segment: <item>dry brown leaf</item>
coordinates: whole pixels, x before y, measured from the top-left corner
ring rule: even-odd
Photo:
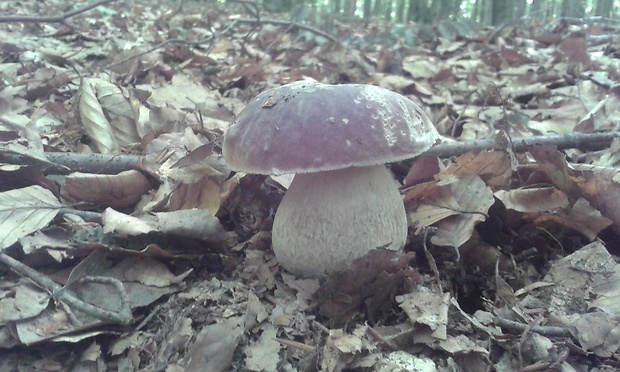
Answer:
[[[593,161],[592,165],[596,167],[611,168],[617,170],[620,165],[620,138],[615,138],[609,148],[605,150],[599,159]]]
[[[572,207],[563,208],[553,214],[531,215],[526,215],[525,218],[531,220],[535,223],[541,223],[545,221],[553,221],[567,227],[579,232],[585,236],[591,241],[594,240],[601,231],[612,224],[611,220],[601,215],[601,212],[593,208],[586,199],[581,198],[576,201]]]
[[[319,304],[319,312],[330,319],[330,323],[336,326],[342,325],[354,316],[356,312],[361,310],[361,305],[365,304],[371,320],[380,312],[382,308],[390,306],[396,291],[405,276],[406,268],[415,255],[412,251],[402,254],[388,249],[377,249],[353,261],[351,265],[346,271],[336,273],[330,276],[327,282],[315,292],[314,297]]]
[[[166,265],[150,257],[130,257],[123,260],[114,266],[108,268],[105,274],[114,277],[125,282],[134,282],[142,284],[146,286],[159,287],[166,287],[181,283],[193,269],[190,269],[179,275],[175,275],[168,269]]]
[[[47,308],[50,298],[49,294],[27,283],[14,288],[14,293],[10,296],[5,297],[0,299],[0,323],[5,324],[9,322],[35,317]]]
[[[76,309],[71,309],[71,316],[67,312],[67,307],[47,307],[35,316],[28,317],[12,324],[20,341],[25,344],[29,344],[46,340],[75,342],[107,332],[103,330],[93,330],[81,328],[83,324],[97,322],[92,316],[87,315]],[[73,286],[71,290],[75,290],[78,297],[86,302],[103,309],[119,309],[119,293],[109,285],[92,286],[82,283]],[[159,295],[151,295],[148,302],[144,300],[145,296],[131,287],[127,287],[131,302],[135,307],[150,303],[162,295],[174,291],[169,289],[154,289]],[[35,305],[39,306],[48,303],[50,295],[42,291]],[[78,329],[82,331],[76,333]],[[0,343],[8,340],[4,339]]]
[[[396,301],[406,314],[409,320],[413,324],[422,324],[428,326],[432,331],[432,336],[433,340],[445,340],[447,337],[448,311],[450,306],[450,293],[438,293],[437,289],[433,289],[423,286],[416,286],[412,292],[402,295],[396,297]]]
[[[185,356],[185,365],[188,371],[202,371],[225,372],[230,370],[234,352],[240,342],[245,330],[243,326],[244,318],[243,316],[227,318],[221,322],[205,326],[198,334],[194,343]]]
[[[34,232],[48,225],[55,217],[58,213],[61,205],[56,198],[50,191],[39,186],[30,186],[25,188],[16,189],[0,193],[0,251],[4,248],[9,247],[21,238]]]
[[[77,102],[76,106],[76,115],[79,119],[85,130],[93,142],[96,151],[103,154],[120,153],[120,146],[114,135],[111,123],[98,99],[97,94],[94,88],[87,79],[83,79],[76,97]]]
[[[437,156],[431,155],[421,155],[410,168],[406,176],[403,181],[403,187],[408,188],[421,183],[432,181],[435,175],[440,172],[443,168],[441,161]]]
[[[447,199],[443,187],[445,186],[439,186],[436,181],[435,181],[418,184],[408,190],[404,196],[404,203],[407,210],[414,210],[421,204],[427,201],[430,203],[435,203],[441,201],[442,204],[449,205],[457,205]]]
[[[75,172],[65,178],[65,189],[69,196],[77,201],[87,202],[97,206],[117,208],[124,208],[134,205],[152,187],[149,181],[141,172],[134,170],[129,170],[113,175],[83,173]]]
[[[166,133],[151,141],[147,147],[145,161],[145,168],[151,172],[158,175],[164,182],[181,182],[190,184],[200,181],[205,175],[213,177],[216,181],[222,181],[227,178],[229,171],[215,155],[207,156],[205,149],[212,148],[211,141],[203,135],[194,133],[191,128],[185,128],[182,132]]]
[[[14,323],[16,333],[17,337],[21,343],[28,345],[45,340],[60,334],[68,329],[73,328],[71,324],[72,320],[65,310],[59,309],[47,308],[36,316],[24,319]],[[76,335],[76,338],[81,337]],[[86,337],[82,336],[82,339]]]
[[[581,176],[577,184],[581,191],[584,198],[588,200],[592,206],[598,209],[602,215],[613,221],[613,228],[616,232],[620,232],[620,173],[617,168],[605,167],[600,167],[585,165],[576,165],[572,167],[581,171]]]
[[[549,288],[541,298],[548,306],[548,312],[557,319],[564,319],[566,323],[574,329],[580,344],[586,350],[591,351],[600,356],[607,357],[616,351],[620,345],[620,320],[617,315],[620,278],[619,266],[614,260],[606,248],[599,240],[582,248],[574,253],[555,262],[545,277],[544,282],[555,283],[555,286]],[[585,313],[587,308],[593,308],[599,310],[591,313]]]
[[[439,209],[445,209],[444,214],[453,214],[435,223],[437,230],[436,235],[431,238],[431,242],[437,245],[459,247],[471,237],[475,224],[486,219],[489,207],[494,203],[493,193],[479,176],[468,176],[457,180],[448,186],[456,204],[456,208],[445,205],[437,205],[431,202],[426,204]]]
[[[113,232],[130,235],[136,235],[147,234],[151,232],[159,232],[177,236],[210,241],[220,241],[225,238],[225,231],[218,218],[213,216],[208,210],[189,209],[170,212],[162,212],[151,215],[143,215],[139,218],[127,215],[116,211],[108,207],[104,212],[102,217],[104,230],[105,233]]]
[[[586,65],[590,63],[590,56],[588,53],[585,38],[579,36],[568,38],[562,42],[559,46],[559,50],[564,54],[564,56],[568,62],[576,64],[581,64]]]
[[[421,58],[418,56],[408,56],[402,62],[403,66],[403,70],[408,73],[412,78],[417,80],[424,79],[428,79],[434,77],[439,71],[439,67],[435,58],[431,57]]]
[[[159,226],[156,220],[149,216],[141,216],[141,218],[132,216],[116,211],[111,208],[107,208],[102,215],[103,231],[107,233],[115,232],[121,234],[125,234],[131,236],[146,234],[158,231]]]
[[[171,211],[196,208],[197,209],[207,209],[212,215],[216,215],[220,207],[221,201],[221,193],[219,185],[212,181],[209,177],[205,176],[196,183],[187,184],[183,183],[178,186],[170,195],[168,210]]]
[[[106,270],[101,274],[121,281],[129,297],[132,309],[149,305],[163,296],[176,292],[182,287],[181,282],[191,273],[191,269],[175,276],[165,265],[149,257],[129,257],[115,264],[108,260]],[[106,284],[89,281],[81,282],[71,285],[71,289],[80,299],[100,308],[116,312],[121,309],[120,295],[115,287]],[[92,317],[77,311],[76,314],[81,321],[91,321]]]
[[[435,189],[433,193],[426,196],[425,195],[423,200],[419,201],[417,206],[409,215],[413,225],[416,229],[416,234],[418,234],[425,228],[445,218],[459,214],[459,204],[452,192],[450,186],[440,186]],[[410,200],[408,205],[412,204]]]
[[[537,134],[563,134],[572,133],[577,125],[579,124],[580,118],[587,114],[587,110],[584,107],[582,102],[578,99],[568,98],[555,105],[560,107],[547,108],[525,109],[520,111],[522,114],[527,115],[530,119],[528,123],[528,128],[538,132]]]
[[[469,152],[458,157],[453,162],[442,174],[451,174],[457,177],[461,177],[473,175],[477,175],[484,180],[487,185],[495,190],[506,185],[513,172],[511,156],[508,152],[500,151],[486,151],[477,153],[473,152]]]
[[[23,120],[16,120],[14,113],[7,113],[0,116],[0,122],[2,122],[3,126],[11,128],[14,132],[4,132],[0,139],[0,150],[4,153],[19,155],[22,159],[19,165],[32,164],[37,164],[46,167],[52,167],[66,169],[68,168],[50,162],[45,156],[43,144],[40,134],[27,125],[29,121],[25,116]],[[0,105],[2,98],[0,95]]]
[[[567,194],[569,200],[575,200],[581,195],[576,184],[578,178],[574,175],[574,171],[569,168],[566,160],[566,156],[558,151],[554,146],[535,146],[529,150],[537,162],[532,168],[542,171],[547,176],[548,180],[557,188]]]
[[[591,351],[599,357],[608,358],[615,354],[620,346],[620,316],[598,312],[583,314],[575,321],[570,324],[577,329],[579,341],[582,348],[587,351]]]
[[[506,208],[525,213],[547,212],[551,212],[560,208],[568,207],[569,202],[566,194],[554,187],[545,187],[543,188],[522,189],[508,190],[498,190],[494,195],[504,204]]]
[[[246,360],[246,368],[251,371],[276,371],[280,360],[279,356],[279,352],[282,345],[275,340],[277,336],[277,329],[271,325],[266,324],[257,342],[254,343],[245,348]]]
[[[94,142],[100,153],[117,153],[120,149],[132,144],[140,142],[141,138],[138,134],[136,126],[136,119],[128,98],[124,95],[122,90],[117,86],[102,79],[94,78],[87,78],[82,81],[77,97],[80,117],[86,131]],[[102,140],[97,136],[102,136]]]
[[[162,233],[191,238],[204,240],[221,241],[225,238],[225,231],[218,218],[214,216],[207,210],[189,209],[176,211],[155,213],[155,215],[159,222],[160,230]]]

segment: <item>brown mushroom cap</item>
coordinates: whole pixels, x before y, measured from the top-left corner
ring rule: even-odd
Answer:
[[[401,95],[376,86],[355,84],[345,85],[332,85],[300,81],[262,92],[244,108],[230,128],[223,142],[223,155],[232,170],[263,174],[305,173],[339,169],[354,166],[370,166],[403,160],[421,153],[433,145],[438,137],[436,129],[417,105]]]

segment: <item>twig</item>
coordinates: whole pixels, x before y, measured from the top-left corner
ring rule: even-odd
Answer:
[[[453,137],[456,137],[456,131],[458,127],[458,124],[460,120],[463,116],[465,112],[468,107],[468,105],[464,105],[463,109],[461,111],[453,122],[451,133],[452,138]]]
[[[257,31],[256,30],[261,28],[260,19],[261,21],[260,9],[254,1],[242,0],[232,0],[230,1],[241,3],[248,13],[258,21],[258,22],[253,25],[251,29],[247,32],[243,40],[242,44],[241,49],[244,50],[245,45],[253,34]],[[252,3],[253,5],[248,4]]]
[[[435,259],[427,248],[427,241],[429,232],[434,234],[438,228],[428,226],[424,228],[423,245],[424,252],[430,267],[434,274],[440,293],[443,293],[443,291],[440,277]],[[457,262],[461,261],[460,260],[460,254],[458,249],[456,249],[457,257]]]
[[[312,352],[316,352],[316,347],[311,346],[303,343],[291,340],[283,339],[279,338],[275,338],[275,342],[276,341],[283,345],[287,346],[292,347],[299,350],[312,353]]]
[[[572,337],[569,327],[549,326],[530,326],[529,331],[548,337]],[[523,333],[529,326],[526,324],[520,323],[500,317],[495,317],[495,324],[500,327],[511,331],[517,333]]]
[[[68,174],[72,172],[97,173],[100,174],[117,174],[123,171],[130,170],[139,170],[139,164],[143,161],[143,157],[136,155],[89,154],[65,152],[47,152],[45,155],[50,163],[44,163],[20,154],[0,153],[0,160],[11,164],[20,165],[31,165],[31,166],[45,169],[47,173],[58,174]]]
[[[517,137],[513,138],[514,152],[523,152],[527,150],[528,146],[537,145],[555,145],[559,150],[574,148],[584,151],[600,150],[609,147],[614,138],[620,138],[620,132],[605,132],[603,133],[573,133],[562,135],[554,135],[523,137]],[[442,143],[435,146],[428,150],[425,154],[430,154],[442,157],[457,156],[470,151],[481,151],[494,148],[494,143],[493,139],[482,139],[460,142],[452,142]]]
[[[321,331],[326,334],[330,334],[330,330],[322,324],[315,320],[313,320],[312,324],[316,327]]]
[[[599,110],[605,106],[609,100],[610,96],[606,95],[604,99],[603,99],[588,112],[579,122],[583,122],[583,121],[591,119]]]
[[[118,279],[107,277],[85,277],[79,280],[79,282],[97,282],[111,285],[115,287],[120,295],[121,303],[121,309],[118,313],[94,306],[76,297],[71,291],[65,290],[58,284],[48,277],[5,254],[0,252],[0,263],[3,263],[17,273],[25,277],[54,294],[57,299],[76,309],[103,321],[108,321],[123,324],[129,324],[133,319],[130,304],[129,297],[122,284]]]
[[[87,11],[104,4],[116,1],[117,0],[100,0],[91,4],[78,9],[73,10],[62,14],[58,16],[40,16],[42,17],[32,16],[19,15],[13,16],[0,16],[0,23],[64,23],[67,19],[72,17],[76,15]]]
[[[376,340],[380,343],[384,345],[389,349],[393,351],[398,350],[397,346],[391,341],[385,338],[376,330],[370,326],[367,326],[366,330],[368,334],[370,334]]]
[[[69,168],[65,173],[77,171],[89,173],[114,174],[128,170],[140,170],[140,165],[145,159],[140,155],[114,155],[47,152],[45,154],[49,162]],[[536,145],[553,145],[560,149],[576,148],[585,151],[594,151],[608,148],[615,138],[620,138],[620,132],[606,132],[604,133],[574,133],[563,135],[520,137],[513,138],[515,152],[525,152],[529,146]],[[438,144],[424,153],[444,158],[452,156],[457,156],[470,151],[481,151],[491,149],[496,145],[492,139],[483,139],[460,142],[449,142]],[[0,159],[8,163],[20,165],[27,163],[23,156],[17,155],[0,153]]]

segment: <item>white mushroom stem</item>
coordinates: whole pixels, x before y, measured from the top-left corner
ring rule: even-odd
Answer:
[[[353,260],[364,255],[375,248],[386,246],[391,249],[398,250],[404,246],[407,233],[407,221],[403,203],[395,181],[390,173],[383,165],[366,167],[352,167],[339,170],[302,174],[297,174],[284,197],[275,216],[272,232],[273,248],[276,256],[283,267],[292,273],[307,277],[321,277],[347,268]]]

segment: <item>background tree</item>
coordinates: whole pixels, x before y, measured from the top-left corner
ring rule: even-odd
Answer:
[[[585,8],[582,0],[563,0],[560,7],[561,11],[560,12],[560,16],[567,17],[580,18],[585,17]]]
[[[595,16],[606,17],[607,17],[612,14],[613,2],[613,0],[598,0],[596,1],[595,10]]]
[[[407,21],[419,22],[423,22],[428,19],[429,19],[430,15],[430,9],[428,5],[427,1],[421,0],[409,0],[408,9]]]
[[[466,18],[484,25],[496,25],[526,17],[541,20],[544,24],[559,17],[586,18],[596,16],[614,19],[619,19],[620,4],[616,0],[519,0],[509,1],[487,0],[256,0],[267,10],[271,12],[288,12],[301,2],[307,3],[314,13],[314,19],[319,23],[327,17],[343,17],[347,19],[361,18],[366,19],[381,19],[392,22],[402,24],[409,22],[430,24],[436,22],[449,19]]]
[[[364,0],[363,5],[363,15],[364,19],[369,19],[372,15],[372,0]]]

